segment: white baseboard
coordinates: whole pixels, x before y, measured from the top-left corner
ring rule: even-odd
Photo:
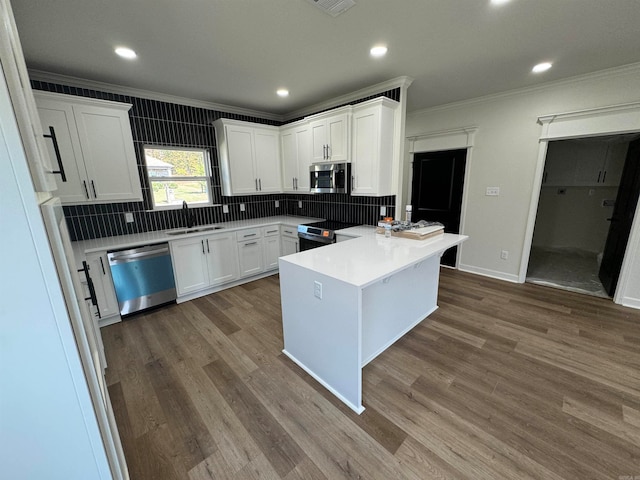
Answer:
[[[458,264],[458,270],[466,272],[476,274],[500,280],[507,281],[513,283],[521,283],[517,274],[510,274],[502,272],[484,268],[461,264]]]
[[[636,309],[640,309],[640,298],[627,297],[623,297],[621,300],[621,305],[627,307],[633,308]]]

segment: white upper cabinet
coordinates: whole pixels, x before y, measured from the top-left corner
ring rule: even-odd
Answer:
[[[311,134],[312,162],[335,161],[349,161],[350,149],[350,124],[352,107],[342,107],[331,111],[309,117],[308,118]]]
[[[577,140],[575,141],[565,141],[551,142],[548,147],[543,178],[543,186],[615,186],[619,185],[629,143],[618,143],[588,140]]]
[[[353,106],[352,153],[352,195],[383,196],[392,194],[392,171],[394,148],[394,117],[398,103],[385,97],[382,97],[369,101]]]
[[[283,175],[283,191],[289,193],[309,193],[309,166],[311,162],[311,139],[310,126],[306,121],[292,125],[286,125],[281,131],[281,144]]]
[[[63,203],[102,203],[124,201],[142,201],[142,195],[128,114],[131,105],[127,104],[42,92],[34,92],[41,123],[45,133],[52,132],[48,142],[49,156],[60,164],[66,178],[58,175],[56,195],[60,197]]]
[[[223,195],[227,196],[281,192],[280,147],[280,134],[278,128],[260,125],[252,123],[223,119],[214,121],[221,170]]]

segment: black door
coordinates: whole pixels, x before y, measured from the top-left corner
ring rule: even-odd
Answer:
[[[599,273],[599,277],[605,289],[610,296],[614,294],[621,268],[629,237],[640,192],[640,139],[630,143],[612,216]]]
[[[466,160],[466,149],[448,151],[420,153],[414,154],[413,169],[412,198],[412,221],[424,220],[441,222],[445,228],[445,232],[454,233],[459,233],[464,175]],[[453,247],[445,252],[442,258],[441,264],[455,267],[457,247]]]

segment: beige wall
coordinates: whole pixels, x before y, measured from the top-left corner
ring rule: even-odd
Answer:
[[[536,119],[541,115],[574,111],[640,101],[640,64],[529,90],[482,98],[408,114],[405,137],[473,126],[478,127],[468,165],[468,181],[466,187],[465,223],[462,232],[471,238],[462,246],[459,265],[461,269],[517,282],[525,241],[525,236],[535,176],[541,128]],[[640,304],[640,259],[640,255],[635,255],[628,279],[629,283],[628,294]],[[486,186],[500,186],[500,197],[485,196]],[[509,257],[506,261],[500,258],[501,250],[509,250]]]

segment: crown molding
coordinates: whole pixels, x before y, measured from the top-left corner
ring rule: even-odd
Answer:
[[[401,88],[406,90],[413,82],[414,78],[407,76],[402,76],[370,86],[323,102],[312,105],[284,115],[284,121],[307,116],[321,111],[326,110],[355,101],[368,96],[388,90],[396,88]]]
[[[354,92],[283,115],[276,114],[211,102],[203,101],[141,89],[103,82],[96,81],[39,70],[27,69],[31,80],[47,82],[81,88],[85,88],[105,92],[178,104],[236,114],[249,116],[281,122],[285,122],[291,119],[305,116],[340,105],[348,103],[379,92],[399,87],[406,90],[414,80],[412,77],[402,76],[358,90]]]
[[[38,70],[28,69],[29,78],[33,80],[60,84],[80,88],[85,88],[104,92],[117,94],[189,106],[214,110],[229,113],[249,116],[282,122],[284,117],[281,115],[210,102],[203,101],[140,89],[109,83],[90,80]]]
[[[620,76],[637,73],[640,74],[640,62],[575,76],[527,87],[509,90],[497,93],[436,106],[410,112],[406,112],[408,117],[415,117],[431,113],[477,104],[494,101],[499,99],[522,95],[554,88],[565,85],[598,79],[599,78]]]

